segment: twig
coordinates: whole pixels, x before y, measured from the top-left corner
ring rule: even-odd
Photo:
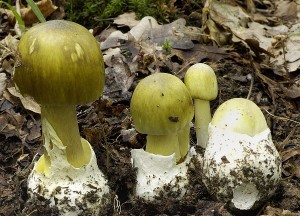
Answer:
[[[289,121],[295,123],[299,126],[300,124],[300,122],[294,120],[284,117],[277,116],[269,112],[265,109],[263,110],[266,112],[271,116],[279,120]]]
[[[150,41],[152,45],[153,53],[154,60],[155,62],[155,68],[156,66],[155,72],[160,72],[159,66],[158,63],[156,56],[156,50],[154,40],[153,32],[153,28],[152,24],[151,19],[147,19],[149,20],[150,28]]]
[[[22,34],[21,30],[20,29],[19,23],[17,22],[16,21],[14,28],[15,31],[18,36],[21,36]],[[21,16],[20,1],[21,0],[16,0],[16,9],[17,13]]]
[[[251,83],[250,81],[250,86],[249,91],[247,97],[248,101],[249,100],[252,93],[254,82],[254,78],[253,74],[248,74],[247,77],[248,81],[250,78]]]

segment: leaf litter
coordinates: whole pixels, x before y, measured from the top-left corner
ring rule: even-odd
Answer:
[[[124,215],[170,215],[181,214],[204,215],[237,215],[223,203],[216,202],[208,194],[201,181],[200,170],[196,169],[190,171],[195,178],[192,183],[194,190],[180,201],[170,197],[164,197],[152,203],[130,198],[135,186],[135,172],[131,166],[129,149],[134,148],[142,148],[145,144],[145,136],[136,132],[132,124],[129,109],[130,97],[138,81],[148,75],[158,71],[174,74],[183,79],[188,67],[197,62],[206,62],[216,70],[220,90],[218,98],[210,104],[213,111],[223,102],[233,97],[248,97],[260,106],[265,115],[272,132],[274,141],[283,159],[283,182],[273,198],[255,214],[260,215],[298,215],[300,210],[299,185],[300,171],[300,115],[299,52],[296,47],[298,43],[298,11],[294,5],[300,1],[245,1],[212,1],[207,0],[199,14],[202,15],[202,26],[188,26],[182,18],[167,24],[160,24],[152,17],[145,17],[141,20],[136,20],[134,13],[123,14],[116,18],[109,28],[94,36],[100,41],[106,67],[106,83],[103,97],[91,104],[77,107],[80,132],[82,136],[89,140],[96,152],[99,166],[109,178],[115,203],[120,203],[119,208],[115,205],[103,210],[103,215],[119,214]],[[40,118],[40,107],[31,99],[25,100],[18,92],[12,81],[15,49],[19,39],[10,34],[1,40],[0,103],[0,171],[0,188],[2,192],[0,199],[0,214],[8,215],[45,214],[55,214],[56,210],[47,208],[47,202],[41,198],[34,201],[28,199],[26,192],[26,180],[36,154],[42,154]],[[195,132],[192,128],[192,145],[195,141]],[[251,3],[255,2],[255,8]]]

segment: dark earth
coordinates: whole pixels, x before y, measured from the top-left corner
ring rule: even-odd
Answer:
[[[77,106],[80,134],[90,142],[96,154],[99,167],[107,178],[111,189],[111,200],[101,213],[101,215],[205,215],[209,216],[252,215],[269,215],[275,216],[284,215],[293,216],[300,215],[300,99],[289,97],[281,86],[291,84],[300,78],[300,72],[296,71],[288,76],[276,75],[264,61],[264,56],[254,56],[250,54],[250,49],[239,43],[229,45],[223,48],[227,55],[217,60],[208,56],[199,61],[209,64],[214,70],[217,76],[219,87],[219,94],[216,100],[211,102],[212,114],[220,104],[229,99],[239,97],[248,98],[253,101],[260,107],[264,114],[271,130],[274,142],[283,160],[283,167],[282,180],[273,197],[257,209],[250,212],[238,212],[225,203],[217,202],[207,191],[201,180],[201,164],[197,165],[189,170],[190,184],[191,191],[178,201],[171,193],[160,197],[155,202],[146,202],[131,195],[134,191],[136,175],[131,165],[130,150],[134,148],[144,148],[146,135],[136,133],[126,134],[124,133],[133,127],[129,108],[131,95],[139,80],[151,73],[144,70],[136,71],[133,83],[126,94],[109,91],[108,83],[103,97],[90,104]],[[19,98],[6,91],[0,100],[0,215],[6,216],[17,215],[57,215],[57,208],[50,208],[47,201],[40,196],[33,200],[27,196],[27,178],[33,167],[34,162],[42,153],[42,147],[40,115],[24,108]],[[7,88],[14,86],[11,72],[14,65],[14,52],[5,56],[2,55],[0,62],[1,70],[7,77]],[[5,38],[9,33],[13,33],[13,26],[2,20],[1,40]],[[177,55],[176,49],[172,49],[169,55],[172,62],[182,63]],[[159,67],[161,72],[174,73],[160,61]],[[192,127],[191,136],[191,145],[195,145],[196,139],[195,132]],[[183,78],[186,70],[181,64],[182,70],[176,76]],[[202,149],[197,149],[199,154],[203,154]]]

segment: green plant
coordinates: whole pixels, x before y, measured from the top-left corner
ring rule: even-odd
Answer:
[[[145,16],[151,16],[155,17],[158,21],[163,23],[172,21],[177,17],[176,13],[177,9],[174,5],[174,1],[170,0],[110,0],[106,1],[102,0],[90,0],[82,1],[76,0],[72,0],[67,2],[65,6],[66,10],[67,19],[81,24],[87,27],[92,27],[99,22],[104,25],[108,18],[115,17],[123,13],[133,11],[134,11],[139,19]]]
[[[12,4],[10,4],[6,2],[0,1],[0,7],[2,3],[3,4],[10,10],[11,10],[15,17],[20,27],[22,33],[23,32],[25,31],[25,25],[21,17],[18,13],[11,5]]]
[[[162,46],[164,54],[168,55],[169,53],[170,55],[171,51],[172,48],[170,40],[166,39],[162,44]]]
[[[40,10],[34,2],[33,0],[26,0],[27,3],[31,8],[34,13],[37,17],[40,22],[43,23],[41,22],[46,22],[46,20],[44,16],[43,15]]]
[[[16,19],[20,27],[21,32],[24,32],[25,30],[25,25],[23,20],[22,19],[22,18],[14,8],[9,0],[9,2],[0,1],[0,8],[2,3],[3,4],[10,10],[11,10]],[[32,10],[37,17],[40,22],[46,22],[46,21],[43,15],[40,10],[36,5],[33,0],[26,0],[26,1],[28,4],[32,9]]]

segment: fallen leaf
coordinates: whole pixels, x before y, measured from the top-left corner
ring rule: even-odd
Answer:
[[[125,95],[129,93],[128,90],[131,86],[133,82],[134,78],[134,74],[132,74],[126,62],[125,63],[122,57],[112,56],[111,61],[111,67],[106,68],[106,81],[105,92],[112,91],[112,92],[116,92],[120,91],[122,95]]]
[[[280,1],[276,1],[276,9],[273,15],[279,18],[283,21],[291,21],[297,19],[297,3],[293,1],[289,1],[279,0]]]
[[[6,79],[7,81],[6,74],[4,73],[0,73],[0,98],[2,98],[3,92],[6,88]]]
[[[57,8],[52,2],[51,0],[43,0],[36,3],[36,4],[41,11],[44,17],[46,18],[54,12]],[[21,17],[26,25],[29,25],[37,22],[38,20],[36,16],[30,7],[26,8],[21,8],[20,13],[21,11]],[[1,8],[0,11],[0,13],[4,13],[7,14],[9,22],[12,24],[14,24],[16,20],[11,10]]]
[[[41,126],[39,125],[34,124],[29,130],[29,134],[26,137],[26,141],[30,143],[31,142],[41,137]]]
[[[297,82],[299,83],[296,82],[291,86],[288,88],[287,88],[282,85],[281,86],[282,89],[284,93],[287,97],[294,98],[299,98],[300,96],[300,81]]]
[[[295,156],[300,156],[300,147],[296,147],[294,148],[290,148],[282,152],[282,161],[284,162],[291,158]]]
[[[137,25],[139,22],[136,18],[136,14],[133,12],[129,12],[131,13],[126,13],[122,14],[115,18],[113,23],[118,25],[120,26],[124,25],[129,27],[130,28],[131,28]]]
[[[39,104],[37,102],[36,103],[32,97],[28,96],[23,97],[16,89],[15,87],[11,87],[7,89],[9,92],[11,94],[16,97],[20,99],[22,104],[23,104],[24,108],[33,112],[36,113],[40,114],[41,113],[41,109]]]
[[[112,32],[106,39],[106,40],[102,42],[100,46],[101,48],[101,50],[106,50],[106,49],[118,47],[125,43],[123,42],[128,40],[128,36],[127,34],[123,34],[122,32],[117,30],[117,31]]]

